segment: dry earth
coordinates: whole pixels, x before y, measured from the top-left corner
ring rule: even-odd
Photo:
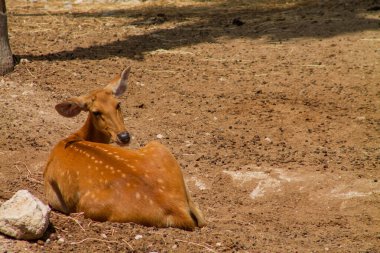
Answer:
[[[42,173],[49,152],[57,141],[80,127],[86,115],[71,119],[62,118],[54,111],[54,105],[67,97],[79,95],[104,84],[129,64],[133,67],[128,94],[121,99],[128,129],[134,136],[132,148],[140,147],[162,134],[161,142],[168,146],[179,160],[192,195],[207,216],[208,226],[191,232],[174,229],[156,229],[133,224],[99,223],[83,218],[81,214],[67,216],[53,211],[50,226],[44,239],[34,242],[17,241],[0,236],[0,252],[351,252],[380,252],[380,22],[379,1],[355,0],[310,1],[302,0],[278,1],[131,1],[33,1],[7,0],[11,47],[19,62],[14,72],[0,79],[0,202],[7,200],[19,189],[27,189],[44,201]]]

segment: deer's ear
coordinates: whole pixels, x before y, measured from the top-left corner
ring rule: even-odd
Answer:
[[[128,79],[131,68],[130,66],[124,70],[121,74],[120,77],[106,87],[106,89],[110,89],[112,92],[116,97],[120,96],[126,91],[127,87]]]
[[[55,106],[56,111],[61,115],[65,117],[73,117],[77,115],[82,111],[88,110],[87,109],[84,98],[80,97],[74,97],[76,98],[72,98],[60,103]]]

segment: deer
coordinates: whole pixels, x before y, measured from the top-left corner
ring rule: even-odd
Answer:
[[[126,91],[128,79],[131,67],[129,67],[107,85],[81,96],[70,98],[56,105],[55,110],[64,117],[74,117],[83,111],[88,113],[87,119],[82,127],[76,132],[56,144],[49,157],[43,174],[45,195],[49,205],[54,209],[65,214],[76,213],[83,213],[85,217],[97,221],[124,222],[130,222],[147,226],[164,227],[172,227],[189,230],[205,225],[205,219],[197,204],[192,201],[179,164],[167,147],[157,141],[151,141],[140,149],[131,149],[127,147],[130,141],[130,135],[125,126],[120,104],[118,98]]]

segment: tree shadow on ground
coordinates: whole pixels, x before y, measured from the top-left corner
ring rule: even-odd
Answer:
[[[104,45],[95,45],[88,47],[79,47],[73,50],[52,53],[41,55],[22,55],[18,57],[34,60],[102,59],[114,56],[141,59],[145,53],[161,49],[169,50],[179,47],[193,45],[206,42],[215,43],[221,38],[233,39],[238,38],[249,38],[253,39],[265,37],[273,41],[282,41],[304,37],[325,38],[336,36],[342,34],[368,30],[376,30],[380,28],[380,19],[364,17],[366,13],[370,13],[377,10],[378,1],[345,0],[341,1],[316,1],[300,0],[297,4],[287,7],[274,4],[260,5],[244,2],[236,2],[232,4],[227,1],[205,7],[177,7],[165,6],[128,10],[128,9],[90,13],[66,13],[56,15],[72,15],[72,18],[100,17],[130,18],[134,16],[135,20],[129,25],[142,26],[149,26],[171,21],[177,24],[174,28],[162,28],[140,35],[132,35],[123,40],[117,40]],[[194,22],[182,22],[185,20],[191,20]]]

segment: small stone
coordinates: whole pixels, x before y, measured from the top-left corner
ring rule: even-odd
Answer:
[[[165,137],[161,134],[157,134],[156,137],[159,139],[161,139]]]
[[[357,120],[362,121],[366,120],[366,117],[364,116],[360,116],[356,118]]]
[[[25,58],[21,58],[20,61],[20,63],[29,63],[30,61],[29,60]]]
[[[215,244],[216,247],[220,247],[222,244],[219,242]]]
[[[264,140],[269,143],[272,143],[272,140],[268,137],[267,136]]]
[[[138,240],[143,238],[143,236],[141,235],[136,235],[135,238],[135,240]]]
[[[100,235],[102,238],[107,238],[107,235],[103,233]]]
[[[66,241],[65,240],[64,238],[59,238],[57,242],[59,243],[57,244],[62,244]]]
[[[49,239],[52,240],[57,240],[58,238],[58,237],[56,233],[52,233],[51,235],[50,233]]]

